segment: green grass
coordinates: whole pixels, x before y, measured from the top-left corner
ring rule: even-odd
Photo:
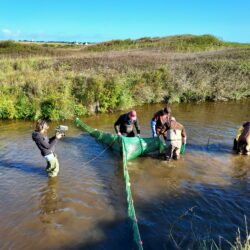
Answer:
[[[101,52],[99,51],[122,50],[132,49],[149,48],[155,48],[164,50],[184,52],[191,52],[206,51],[225,48],[233,48],[246,47],[250,47],[250,44],[243,44],[237,43],[225,42],[211,35],[203,35],[199,36],[191,35],[180,35],[178,36],[167,37],[161,38],[153,38],[147,37],[136,40],[126,39],[128,40],[114,40],[87,47],[86,50],[91,51],[96,51]]]
[[[234,242],[231,242],[225,239],[221,238],[220,237],[220,241],[222,240],[226,242],[228,246],[227,249],[234,250],[250,250],[250,236],[248,232],[247,223],[247,221],[246,223],[246,232],[244,238],[242,238],[241,233],[239,229],[238,230],[236,238]],[[223,250],[220,243],[216,243],[214,240],[208,241],[205,240],[200,242],[200,246],[199,249],[202,250]],[[246,217],[245,216],[245,221],[246,221]]]
[[[29,43],[17,42],[9,40],[7,41],[0,41],[0,57],[21,57],[42,56],[64,56],[68,54],[73,50],[81,48],[81,46],[72,44],[66,44],[44,43]]]
[[[53,120],[66,119],[71,119],[75,116],[90,114],[98,108],[99,112],[112,112],[143,104],[165,102],[171,103],[176,102],[200,102],[208,100],[213,101],[239,100],[250,96],[250,46],[243,44],[225,43],[211,36],[192,36],[188,35],[163,38],[143,38],[135,41],[127,40],[113,43],[109,45],[101,44],[86,46],[72,46],[68,48],[61,48],[64,44],[37,44],[26,44],[10,42],[0,42],[0,119],[36,119],[40,117]],[[138,49],[126,50],[126,46],[138,47]]]
[[[247,218],[248,217],[244,216],[245,224],[245,229],[242,228],[241,230],[238,228],[235,239],[231,239],[229,240],[219,235],[219,236],[215,238],[210,238],[209,233],[205,233],[194,226],[191,218],[190,224],[191,224],[190,230],[183,234],[181,240],[180,238],[177,240],[174,235],[175,228],[177,223],[181,223],[185,216],[193,212],[195,207],[193,207],[184,212],[170,227],[168,238],[173,244],[175,247],[175,249],[181,249],[185,248],[185,239],[190,239],[191,241],[187,249],[208,250],[221,250],[225,249],[236,250],[250,250],[250,236],[248,230]]]
[[[26,43],[10,41],[4,41],[0,42],[0,54],[8,55],[41,55],[60,56],[67,55],[73,52],[79,53],[80,52],[93,52],[116,51],[122,51],[132,49],[154,49],[178,52],[198,52],[216,50],[230,48],[250,48],[250,44],[235,43],[222,41],[214,36],[210,35],[176,35],[178,36],[162,37],[153,37],[155,38],[145,37],[140,39],[134,40],[129,39],[123,40],[114,40],[101,43],[88,45],[88,46],[72,44],[60,43]]]

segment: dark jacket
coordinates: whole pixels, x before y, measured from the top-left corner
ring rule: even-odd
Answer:
[[[133,132],[133,128],[135,127],[138,134],[140,134],[140,130],[138,120],[132,121],[129,117],[129,113],[127,113],[122,115],[121,115],[115,123],[114,126],[116,133],[120,132],[122,134],[126,135],[132,132]]]
[[[157,121],[160,117],[163,110],[162,108],[161,110],[157,111],[154,115],[152,119],[152,121],[158,122]]]
[[[32,134],[32,138],[35,142],[39,149],[40,149],[42,156],[45,156],[50,154],[54,152],[56,143],[57,143],[57,140],[55,136],[48,139],[48,137],[43,135],[40,133],[36,131],[35,130]]]
[[[243,130],[238,140],[238,144],[241,145],[243,145],[247,143],[246,140],[249,135],[250,137],[250,122],[245,122],[243,125]]]

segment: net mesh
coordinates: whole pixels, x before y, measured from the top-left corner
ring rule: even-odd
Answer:
[[[77,117],[76,121],[76,125],[80,127],[90,134],[90,135],[94,137],[99,141],[105,144],[115,150],[121,153],[123,158],[123,173],[124,175],[128,207],[128,216],[132,225],[134,237],[134,240],[139,249],[143,249],[141,238],[137,221],[133,200],[132,195],[130,179],[127,164],[128,161],[142,155],[153,153],[161,153],[165,150],[165,146],[163,142],[158,138],[152,138],[130,137],[118,136],[113,134],[104,132],[96,129],[94,129],[89,126],[81,121]]]
[[[156,152],[162,153],[165,149],[165,145],[159,137],[155,138],[128,137],[121,136],[120,138],[119,136],[109,133],[105,132],[92,128],[83,122],[78,119],[76,119],[76,124],[98,140],[99,141],[105,144],[110,146],[113,149],[122,153],[123,156],[128,160],[134,159],[141,155],[144,155],[152,153],[158,153]]]

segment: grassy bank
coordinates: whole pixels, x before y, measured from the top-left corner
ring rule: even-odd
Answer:
[[[250,45],[244,44],[226,43],[211,36],[175,36],[177,37],[151,39],[147,38],[133,41],[110,42],[88,46],[74,46],[67,47],[39,44],[29,45],[10,42],[0,43],[0,119],[36,119],[40,117],[53,120],[64,119],[70,119],[74,117],[94,112],[111,112],[147,103],[200,101],[237,100],[250,96]]]
[[[248,47],[250,44],[244,44],[228,42],[225,42],[211,35],[203,35],[199,36],[191,35],[178,35],[180,36],[160,37],[153,38],[147,37],[135,40],[128,39],[126,40],[114,40],[102,43],[97,44],[93,46],[87,47],[86,50],[92,51],[96,51],[101,52],[99,51],[122,50],[132,49],[149,48],[154,48],[168,51],[181,52],[189,52],[208,51],[225,48],[231,48]]]

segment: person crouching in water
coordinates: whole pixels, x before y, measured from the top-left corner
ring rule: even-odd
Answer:
[[[171,111],[170,107],[165,107],[165,108],[160,110],[154,114],[153,119],[152,117],[150,125],[151,127],[152,133],[152,137],[156,137],[162,135],[165,140],[166,138],[166,129],[164,128],[164,124],[168,124],[170,121],[171,115]]]
[[[122,135],[128,137],[134,137],[135,135],[134,130],[134,126],[136,129],[137,135],[140,136],[140,130],[139,123],[138,123],[136,111],[133,110],[128,113],[124,114],[121,115],[115,123],[114,126],[116,133],[120,136]]]
[[[56,133],[56,135],[48,139],[47,134],[49,127],[46,121],[42,120],[38,120],[36,124],[35,130],[32,134],[32,138],[41,152],[41,154],[46,160],[47,164],[46,171],[48,175],[48,177],[55,177],[58,175],[59,171],[59,163],[57,157],[54,152],[55,150],[55,146],[58,140],[62,138],[63,135],[60,133]]]
[[[165,160],[169,161],[169,160],[173,159],[178,160],[180,157],[180,152],[182,144],[186,144],[187,140],[187,137],[184,126],[176,121],[174,117],[171,117],[171,119],[168,127],[167,128],[167,136],[166,143],[167,149],[166,151]]]
[[[163,111],[165,110],[159,110],[161,111],[157,112],[159,117],[157,119],[155,126],[155,131],[156,135],[152,136],[154,137],[158,136],[159,137],[163,136],[162,137],[164,141],[167,139],[167,129],[169,122],[168,118],[169,120],[168,114]]]
[[[237,141],[236,149],[238,154],[241,154],[250,155],[250,122],[245,122],[242,126],[241,130],[240,128],[240,133],[236,141]]]

